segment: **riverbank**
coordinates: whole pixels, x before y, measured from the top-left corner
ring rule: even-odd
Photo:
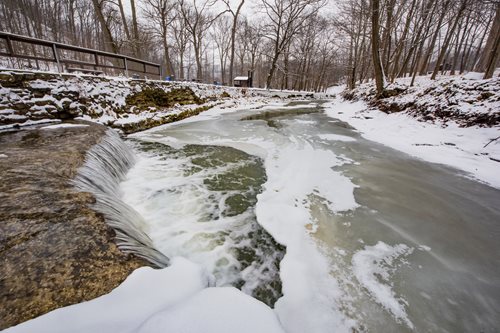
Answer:
[[[425,77],[417,80],[415,87],[409,87],[409,78],[401,79],[388,88],[396,94],[388,98],[375,99],[373,85],[365,84],[350,92],[342,92],[342,86],[336,89],[337,99],[325,105],[327,115],[346,122],[360,132],[366,139],[378,142],[429,162],[444,164],[463,171],[466,176],[500,189],[500,179],[497,172],[500,167],[500,78],[485,80],[480,79],[472,74],[453,78],[446,77],[436,81],[431,81]]]
[[[311,99],[325,95],[306,92],[270,90],[251,88],[246,89],[189,82],[171,82],[156,80],[143,80],[120,77],[113,77],[47,72],[0,69],[0,130],[12,129],[73,119],[91,121],[117,129],[126,134],[137,132],[197,115],[218,105],[254,102],[273,99]]]
[[[114,232],[106,223],[103,217],[90,208],[95,199],[88,193],[78,192],[71,183],[85,159],[87,151],[104,137],[106,127],[91,123],[54,125],[26,131],[0,132],[0,250],[0,304],[0,330],[36,317],[55,309],[95,298],[108,293],[121,283],[132,271],[148,263],[120,251],[114,241]]]

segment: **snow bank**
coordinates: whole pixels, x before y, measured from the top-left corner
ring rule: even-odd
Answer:
[[[107,333],[112,332],[185,332],[195,333],[226,332],[283,332],[275,315],[266,305],[232,288],[215,288],[203,289],[208,286],[210,278],[199,266],[181,258],[174,258],[170,267],[160,270],[144,267],[136,270],[118,287],[110,293],[94,300],[55,310],[45,315],[5,330],[6,333],[38,332],[36,333],[79,332]]]
[[[383,111],[388,113],[405,112],[422,120],[439,124],[446,123],[451,120],[463,126],[467,127],[476,125],[488,127],[500,125],[500,76],[485,80],[479,79],[477,73],[470,73],[460,76],[444,76],[432,81],[429,76],[417,77],[414,86],[410,86],[411,78],[400,78],[386,87],[385,98],[374,99],[376,93],[373,83],[365,83],[351,91],[344,91],[343,96],[348,100],[364,100]]]
[[[468,176],[500,189],[500,179],[498,171],[500,166],[500,140],[492,141],[500,135],[500,130],[499,126],[486,128],[477,126],[467,127],[461,127],[453,122],[449,122],[445,125],[440,125],[419,121],[409,114],[403,113],[394,113],[388,114],[369,107],[365,102],[360,101],[354,102],[344,101],[339,98],[325,105],[328,116],[347,122],[361,132],[366,139],[378,142],[430,162],[444,164],[466,172]]]
[[[75,124],[65,123],[63,124],[51,125],[42,127],[41,129],[51,129],[68,128],[83,127],[87,127],[90,125],[80,124]]]
[[[198,332],[203,333],[237,333],[277,333],[284,332],[272,310],[263,303],[246,295],[231,286],[225,288],[206,288],[186,301],[175,307],[158,313],[149,318],[136,332],[141,333],[155,333],[159,332],[192,333]]]

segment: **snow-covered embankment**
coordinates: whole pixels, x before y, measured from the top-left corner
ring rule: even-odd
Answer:
[[[476,80],[473,75],[451,79],[447,78],[437,81],[431,81],[425,78],[418,81],[415,87],[405,87],[405,78],[395,84],[400,90],[400,94],[377,101],[373,100],[373,90],[371,85],[363,85],[346,96],[356,101],[349,101],[339,97],[335,100],[325,105],[327,115],[345,121],[361,132],[364,137],[430,162],[444,164],[466,172],[467,176],[500,189],[500,178],[498,174],[500,167],[500,125],[497,120],[500,119],[500,78],[488,80]],[[380,105],[393,107],[396,113],[382,107],[385,112],[380,111]]]

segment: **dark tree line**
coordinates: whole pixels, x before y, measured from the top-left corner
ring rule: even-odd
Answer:
[[[429,74],[433,79],[444,73],[452,75],[472,71],[484,72],[486,77],[491,77],[499,61],[500,39],[500,0],[339,0],[335,2],[326,0],[262,0],[256,1],[234,0],[1,0],[0,5],[0,30],[40,38],[128,55],[147,60],[162,63],[165,75],[174,76],[178,79],[195,79],[207,82],[217,81],[230,84],[234,76],[254,72],[254,85],[283,89],[322,90],[334,84],[346,83],[350,89],[360,83],[375,79],[380,94],[387,84],[401,77],[408,77],[412,85],[416,76]],[[27,52],[36,52],[23,45]]]

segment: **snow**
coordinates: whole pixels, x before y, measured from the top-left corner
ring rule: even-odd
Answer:
[[[244,81],[248,80],[248,76],[238,76],[234,78],[234,81]]]
[[[357,141],[354,138],[341,135],[331,134],[319,134],[318,137],[323,140],[333,141],[352,142]]]
[[[281,147],[269,154],[266,160],[266,168],[268,179],[264,186],[264,192],[258,196],[256,211],[259,223],[279,242],[287,246],[287,252],[280,265],[280,274],[283,285],[283,295],[274,306],[287,332],[329,332],[334,326],[337,332],[349,332],[354,323],[341,314],[334,300],[342,299],[342,291],[337,282],[330,274],[329,262],[320,254],[316,245],[306,231],[307,224],[314,224],[309,211],[309,195],[314,193],[324,198],[330,209],[335,212],[346,211],[357,207],[353,194],[354,186],[349,179],[332,170],[330,167],[343,164],[332,152],[314,149],[305,143],[302,148],[292,147]],[[306,317],[303,312],[311,308]]]
[[[365,246],[365,248],[355,253],[352,258],[353,271],[356,278],[370,293],[375,300],[395,316],[397,320],[405,323],[408,327],[413,328],[413,323],[409,320],[404,306],[408,303],[403,299],[398,297],[392,289],[390,284],[391,276],[397,268],[397,262],[404,264],[404,258],[413,252],[414,249],[402,244],[390,246],[380,240],[375,246]]]
[[[264,304],[232,288],[207,288],[211,277],[206,274],[201,267],[181,258],[174,258],[170,267],[158,270],[147,267],[137,269],[118,287],[110,293],[90,301],[58,309],[42,316],[5,330],[6,333],[38,332],[36,333],[79,332],[107,333],[112,332],[158,332],[162,331],[199,333],[221,332],[283,332],[277,319],[272,310]]]
[[[230,333],[237,332],[241,333],[268,332],[280,333],[284,332],[272,310],[263,303],[246,295],[231,286],[223,288],[208,288],[201,291],[178,306],[158,313],[149,318],[139,329],[138,333],[155,333],[168,328],[169,332],[183,333],[204,332]]]
[[[340,302],[344,296],[344,292],[331,274],[329,261],[320,251],[311,235],[316,229],[316,222],[311,215],[312,200],[320,201],[333,212],[347,212],[358,207],[353,194],[355,186],[349,179],[331,168],[351,162],[337,156],[331,151],[317,148],[308,140],[315,139],[300,131],[291,135],[283,135],[266,126],[257,126],[240,121],[234,129],[224,123],[224,118],[220,124],[217,119],[228,110],[219,106],[200,115],[133,135],[132,137],[149,141],[157,141],[177,148],[186,144],[200,144],[229,146],[264,158],[267,180],[257,198],[256,211],[257,220],[276,241],[286,246],[286,253],[280,265],[280,273],[283,295],[275,305],[275,311],[286,332],[328,332],[335,328],[337,332],[350,332],[356,321],[347,317],[342,312]],[[298,107],[272,103],[267,104],[265,100],[257,105],[240,105],[231,110],[249,109],[263,111],[270,109],[280,111],[285,109],[292,110]],[[316,103],[312,104],[305,107],[316,107]]]
[[[369,140],[375,141],[430,162],[444,164],[465,171],[467,176],[500,189],[500,179],[498,171],[500,167],[500,163],[491,159],[500,157],[500,144],[499,139],[488,144],[493,139],[500,136],[500,127],[483,128],[478,126],[468,127],[459,127],[455,122],[448,122],[446,126],[420,121],[405,113],[397,113],[387,114],[376,109],[370,108],[364,101],[350,102],[338,98],[326,105],[326,115],[347,122],[361,132],[362,136]]]
[[[0,154],[0,158],[7,158],[8,156],[4,154]]]
[[[65,123],[61,124],[52,125],[41,127],[41,129],[52,129],[69,128],[76,128],[87,127],[90,125],[80,124],[74,124]]]
[[[52,123],[56,123],[61,122],[61,120],[55,119],[43,119],[39,120],[26,120],[25,122],[18,124],[0,125],[0,131],[3,130],[7,130],[12,129],[18,126],[21,127],[33,126],[43,124]]]

